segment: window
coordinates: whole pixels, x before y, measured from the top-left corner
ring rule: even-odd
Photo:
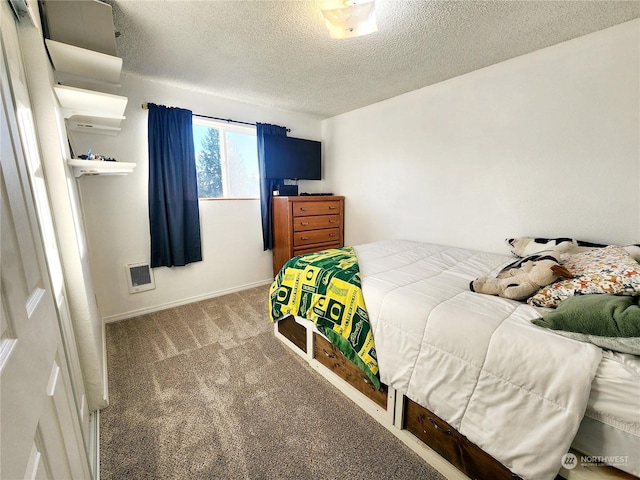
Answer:
[[[193,122],[193,130],[198,190],[199,199],[218,198],[259,198],[260,194],[256,136],[254,128],[227,124],[194,117]]]

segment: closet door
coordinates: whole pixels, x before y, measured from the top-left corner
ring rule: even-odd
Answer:
[[[0,289],[1,293],[0,318],[0,463],[0,478],[91,478],[88,461],[69,377],[68,364],[64,349],[40,231],[35,210],[33,193],[19,136],[9,80],[7,49],[16,47],[7,43],[10,11],[7,2],[2,3],[2,37],[0,41],[0,55],[2,107],[0,113]]]

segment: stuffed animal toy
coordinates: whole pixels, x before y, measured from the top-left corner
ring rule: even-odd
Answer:
[[[603,245],[580,241],[569,238],[557,238],[553,239],[524,237],[518,238],[510,238],[505,240],[514,255],[520,257],[525,257],[545,251],[552,251],[561,256],[565,255],[579,253],[594,248],[600,248],[606,246]]]
[[[546,255],[544,259],[528,261],[517,268],[511,268],[500,273],[498,277],[482,277],[470,282],[470,290],[479,293],[494,295],[515,300],[524,300],[528,298],[541,288],[554,282],[560,277],[571,278],[571,273],[554,259]]]
[[[509,238],[505,240],[514,255],[520,257],[526,257],[544,252],[551,251],[562,259],[567,255],[583,252],[595,248],[602,248],[608,245],[594,243],[568,238],[557,238],[551,239],[543,238],[521,237],[519,238]],[[640,262],[640,244],[633,244],[622,247],[637,261]]]

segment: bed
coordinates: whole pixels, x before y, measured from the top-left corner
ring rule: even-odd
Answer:
[[[505,468],[504,479],[511,475],[535,479],[554,478],[560,468],[595,467],[603,462],[635,475],[640,474],[640,361],[636,355],[617,353],[566,337],[532,324],[546,310],[523,303],[469,291],[469,282],[477,277],[494,274],[513,258],[509,256],[414,242],[394,240],[353,247],[358,260],[364,299],[375,344],[380,379],[386,399],[378,402],[388,412],[381,416],[398,428],[406,429],[429,444],[439,435],[434,449],[458,468],[478,478],[498,478],[484,462],[469,471],[467,467],[475,462],[475,449]],[[338,354],[321,342],[327,336],[299,318],[297,324],[304,327],[298,339],[308,358],[316,358],[330,368],[336,367]],[[580,453],[566,456],[571,446]],[[350,367],[340,364],[339,368],[345,371]],[[434,431],[427,432],[430,423]]]

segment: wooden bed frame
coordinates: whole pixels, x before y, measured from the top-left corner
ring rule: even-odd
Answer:
[[[275,336],[304,359],[318,372],[448,479],[459,480],[469,479],[508,480],[520,478],[461,434],[454,428],[425,408],[385,385],[380,390],[376,390],[364,373],[318,332],[311,321],[297,322],[292,315],[274,324]],[[568,480],[617,479],[631,480],[637,478],[611,467],[579,467],[573,470],[562,469],[559,475]]]

